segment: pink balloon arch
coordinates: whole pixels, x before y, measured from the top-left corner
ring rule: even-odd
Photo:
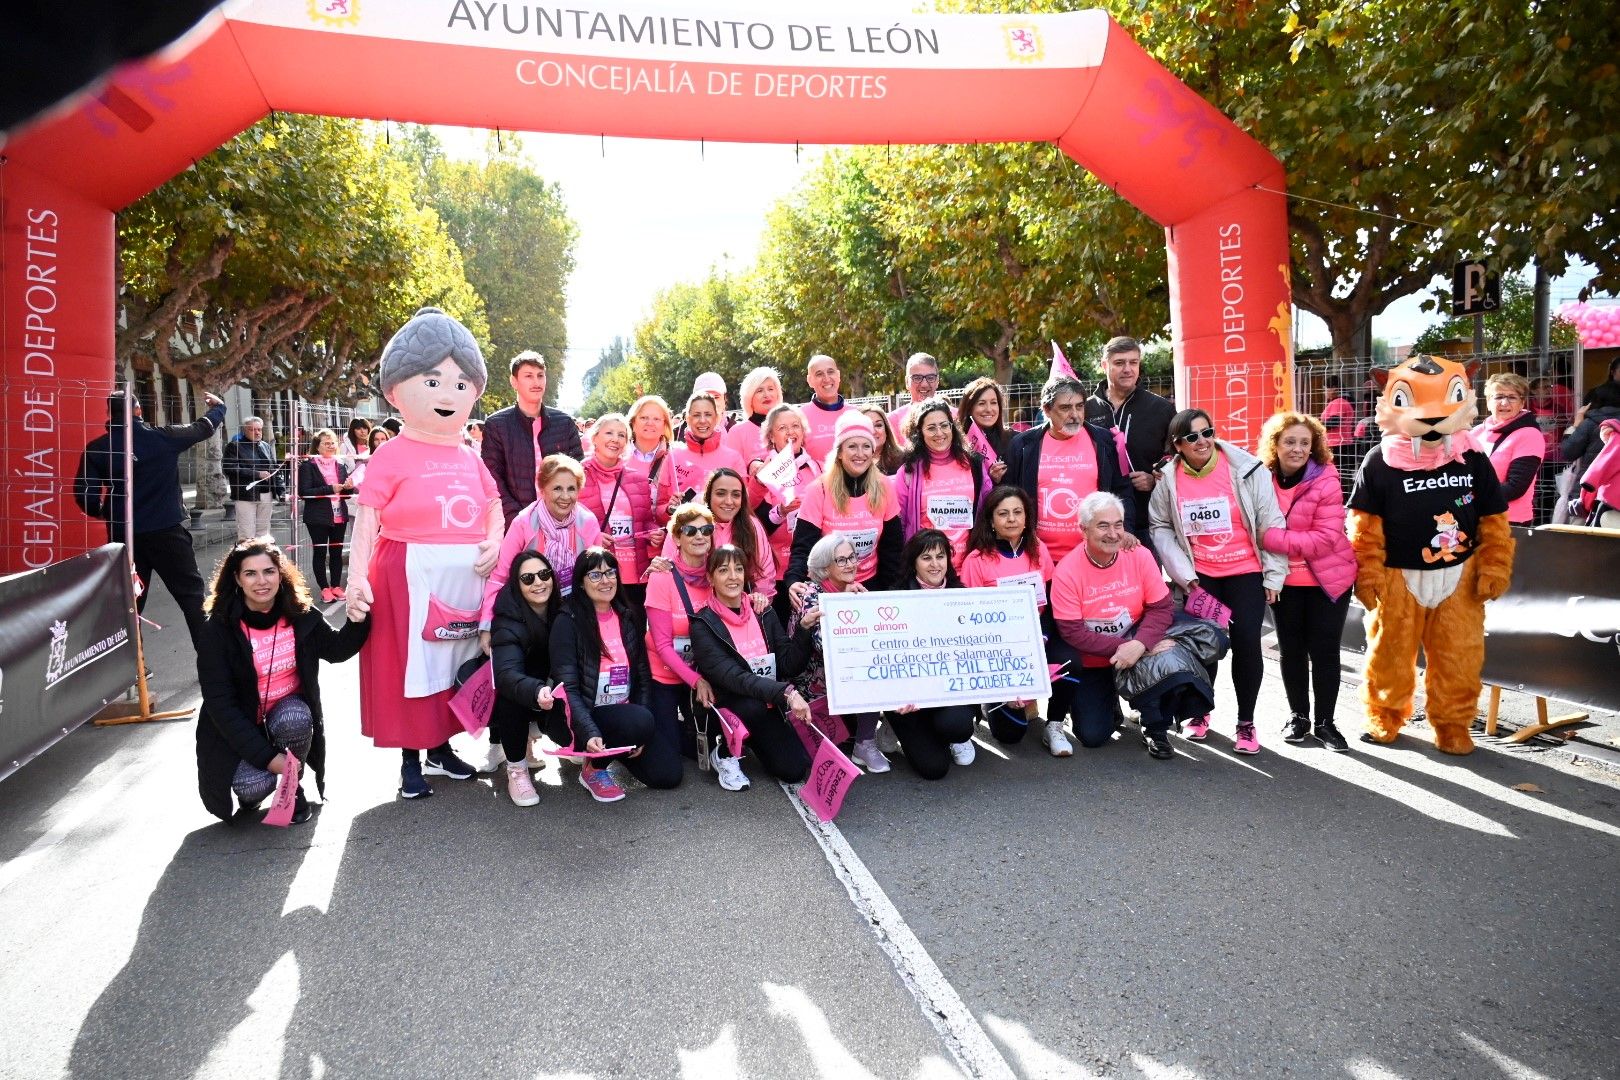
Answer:
[[[1586,302],[1564,304],[1558,311],[1558,316],[1575,327],[1581,344],[1587,349],[1608,348],[1620,348],[1620,304],[1596,305]]]

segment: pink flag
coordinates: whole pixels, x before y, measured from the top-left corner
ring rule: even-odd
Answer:
[[[1229,627],[1232,614],[1232,609],[1200,586],[1193,589],[1189,595],[1185,604],[1185,610],[1196,617],[1214,622],[1224,630]]]
[[[1128,451],[1125,433],[1115,426],[1112,430],[1121,474],[1127,474],[1134,471]]]
[[[995,463],[998,457],[984,433],[976,423],[969,422],[967,426],[966,439],[970,449],[979,454],[984,460],[987,465]]]
[[[743,720],[732,711],[717,706],[715,710],[719,718],[730,756],[734,758],[740,757],[743,752],[744,744],[749,732]]]
[[[860,773],[856,766],[844,755],[830,739],[823,738],[812,762],[809,778],[800,786],[799,796],[816,814],[821,822],[830,822],[835,818],[850,787]]]
[[[1064,377],[1079,382],[1079,378],[1059,344],[1054,340],[1052,344],[1053,353],[1048,383]]]
[[[553,688],[554,702],[561,707],[570,733],[570,746],[544,751],[547,755],[580,759],[602,758],[623,755],[635,750],[635,746],[608,747],[594,752],[573,749],[571,716],[565,686],[560,682]]]
[[[451,698],[450,709],[467,733],[475,736],[481,734],[488,726],[496,694],[491,663],[485,661]]]
[[[295,807],[299,786],[300,762],[290,749],[284,751],[285,763],[273,799],[271,807],[262,820],[263,824],[279,827],[287,827],[290,823]]]

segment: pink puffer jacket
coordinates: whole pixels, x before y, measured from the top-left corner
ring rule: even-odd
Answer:
[[[1262,546],[1269,551],[1302,557],[1320,585],[1330,598],[1337,602],[1354,584],[1357,570],[1355,555],[1346,534],[1346,514],[1339,474],[1335,466],[1309,461],[1292,505],[1286,514],[1287,528],[1266,530]]]

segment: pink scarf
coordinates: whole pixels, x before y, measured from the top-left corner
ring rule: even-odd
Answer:
[[[340,483],[339,474],[339,463],[335,456],[330,458],[323,455],[317,455],[314,460],[316,465],[327,485],[335,487]],[[329,496],[332,507],[332,515],[335,522],[343,519],[344,500],[341,495],[334,494]]]
[[[543,553],[557,574],[559,586],[565,594],[571,591],[573,569],[580,551],[579,528],[579,517],[582,511],[577,503],[567,523],[557,523],[549,509],[542,501],[535,505],[533,516],[540,535],[544,537]]]
[[[1400,435],[1384,435],[1380,443],[1383,459],[1388,466],[1404,471],[1429,471],[1461,460],[1466,452],[1482,450],[1469,430],[1465,429],[1432,443]],[[1414,446],[1420,446],[1422,452],[1414,452]],[[1427,452],[1432,447],[1433,453]]]

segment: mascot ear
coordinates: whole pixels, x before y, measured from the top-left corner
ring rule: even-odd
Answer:
[[[1375,368],[1369,369],[1369,376],[1376,384],[1381,392],[1386,388],[1390,373],[1389,368]]]

